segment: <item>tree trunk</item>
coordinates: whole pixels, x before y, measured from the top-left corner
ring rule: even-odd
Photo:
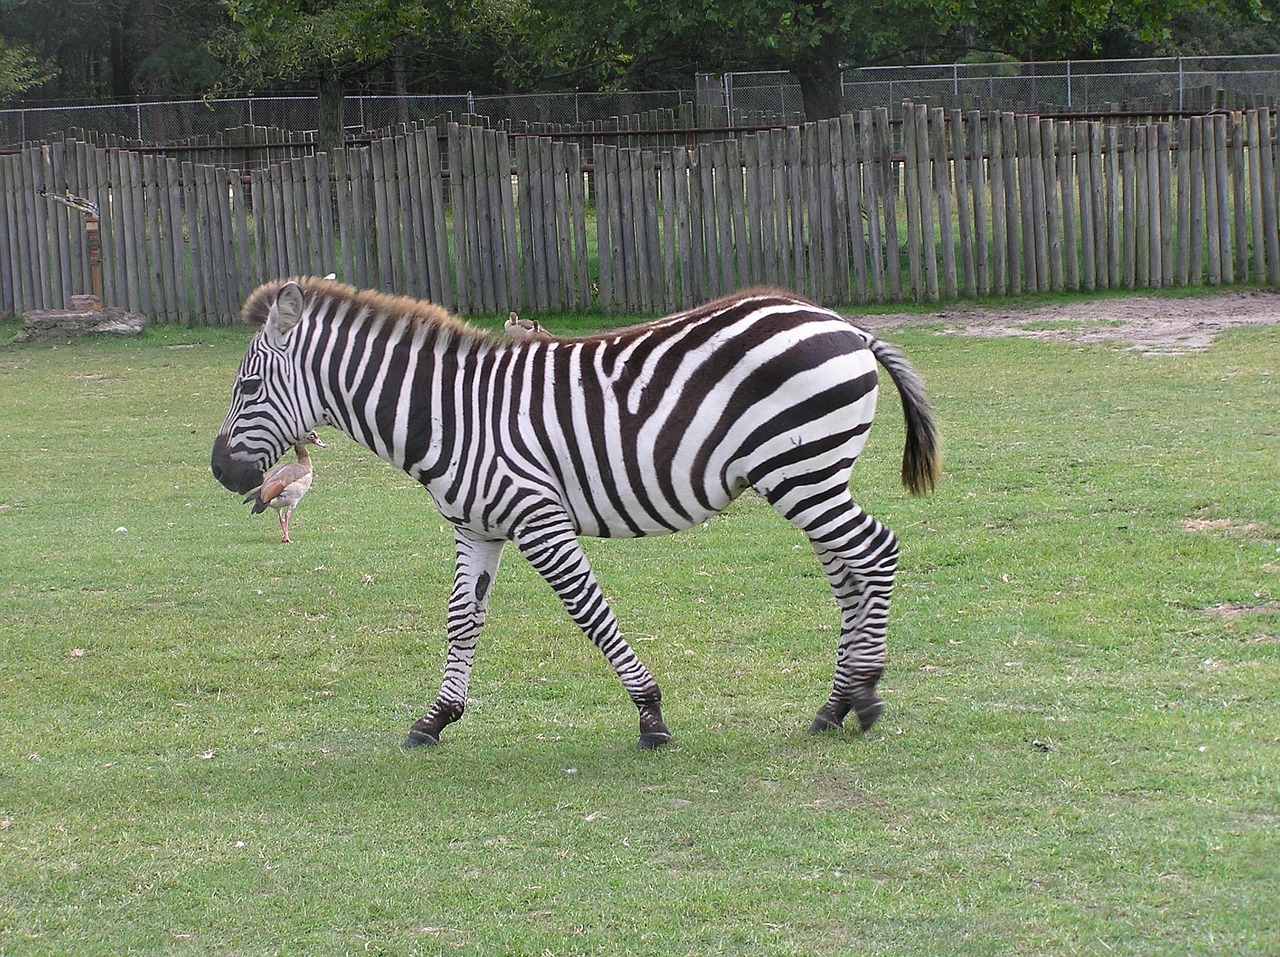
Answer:
[[[110,69],[109,86],[111,96],[120,101],[126,100],[132,93],[133,68],[126,39],[129,24],[118,19],[112,19],[108,29],[108,41]],[[130,18],[130,12],[126,10],[119,15],[126,21]]]
[[[397,115],[399,123],[407,125],[409,121],[408,95],[406,58],[403,52],[403,39],[397,39],[391,59],[391,64],[397,107]]]
[[[317,146],[320,151],[331,152],[342,146],[345,134],[344,125],[345,111],[344,107],[345,93],[345,84],[340,69],[333,65],[326,65],[320,72],[318,94],[318,123]]]
[[[839,116],[842,111],[842,99],[841,70],[839,58],[840,36],[835,29],[823,32],[817,45],[801,52],[796,62],[790,65],[790,70],[800,85],[806,121],[814,121]]]
[[[137,15],[142,24],[143,42],[143,61],[150,61],[156,54],[160,46],[157,14],[155,0],[141,0],[137,5]],[[167,143],[164,109],[150,110],[152,128],[147,139],[153,143]],[[153,99],[159,99],[164,87],[162,78],[153,61],[146,84],[146,92]]]

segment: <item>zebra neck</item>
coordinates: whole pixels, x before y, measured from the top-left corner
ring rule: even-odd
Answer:
[[[354,322],[348,329],[335,331],[321,380],[325,385],[325,417],[333,425],[387,461],[426,483],[423,474],[446,470],[451,451],[466,408],[473,408],[477,398],[483,403],[485,390],[477,387],[485,356],[493,353],[491,340],[459,330],[405,321],[385,321],[366,329]]]

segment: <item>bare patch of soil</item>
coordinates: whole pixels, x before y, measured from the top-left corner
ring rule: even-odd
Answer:
[[[1229,620],[1234,620],[1246,615],[1258,614],[1265,615],[1280,613],[1280,602],[1267,602],[1259,604],[1250,605],[1240,604],[1230,604],[1216,605],[1202,610],[1203,615]]]
[[[1199,518],[1186,518],[1180,523],[1184,529],[1190,531],[1220,531],[1246,534],[1260,530],[1256,523],[1238,523],[1230,518],[1209,519]]]
[[[921,324],[941,325],[945,333],[987,337],[1027,337],[1068,343],[1118,343],[1128,349],[1151,354],[1183,353],[1207,348],[1219,332],[1232,327],[1280,324],[1280,289],[1233,290],[1192,297],[1138,295],[1037,306],[1021,309],[1005,306],[951,305],[935,313],[889,313],[859,317],[857,322],[874,332],[897,326]]]

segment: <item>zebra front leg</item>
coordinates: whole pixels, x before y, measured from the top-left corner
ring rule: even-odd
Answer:
[[[651,749],[663,746],[672,738],[661,714],[661,692],[654,678],[624,639],[567,516],[551,516],[525,525],[514,538],[523,555],[555,591],[573,620],[609,661],[639,712],[639,748]]]
[[[489,600],[505,541],[480,539],[463,529],[455,532],[456,554],[455,578],[448,609],[447,635],[448,652],[443,681],[437,699],[426,715],[414,723],[404,743],[405,748],[439,744],[441,733],[447,725],[461,718],[466,708],[468,687],[477,641],[485,619]]]
[[[887,621],[899,551],[895,535],[888,528],[850,503],[852,508],[835,530],[829,526],[827,535],[811,539],[842,612],[841,634],[831,696],[818,711],[810,731],[819,732],[843,727],[844,718],[852,710],[865,733],[883,712],[884,704],[875,689],[885,667]]]

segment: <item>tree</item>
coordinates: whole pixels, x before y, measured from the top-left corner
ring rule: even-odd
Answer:
[[[1227,54],[1245,55],[1274,54],[1280,52],[1280,3],[1275,0],[1212,0],[1207,3],[1188,3],[1174,9],[1166,30],[1156,31],[1136,30],[1122,19],[1115,20],[1099,40],[1098,54],[1109,58],[1172,56],[1209,56]]]
[[[210,48],[209,38],[224,28],[227,18],[219,0],[190,0],[182,4],[163,3],[158,0],[136,0],[131,39],[137,54],[132,75],[132,95],[144,94],[152,98],[179,95],[202,94],[217,83],[225,68],[215,57]]]
[[[21,92],[31,95],[58,97],[106,97],[111,95],[111,76],[113,64],[108,40],[121,12],[113,5],[94,4],[83,10],[74,10],[68,0],[35,0],[25,3],[0,0],[0,33],[7,48],[21,50],[29,67],[31,60],[51,66],[36,83],[23,82]]]
[[[1118,23],[1149,36],[1159,31],[1177,8],[1199,5],[1190,0],[738,0],[541,0],[536,6],[543,15],[541,46],[563,70],[606,77],[625,87],[648,74],[659,74],[663,63],[678,63],[685,84],[691,71],[720,72],[748,69],[782,69],[791,72],[800,85],[806,115],[811,121],[840,113],[842,70],[863,65],[949,61],[977,51],[1033,58],[1069,55],[1094,46],[1105,30]],[[1276,0],[1228,0],[1236,3],[1269,2]]]
[[[1002,0],[992,3],[984,0],[940,0],[937,17],[955,36],[962,35],[971,49],[1008,55],[1031,60],[1058,59],[1078,56],[1093,49],[1109,28],[1121,23],[1134,32],[1150,35],[1163,28],[1176,8],[1185,5],[1182,0]]]
[[[846,0],[745,0],[734,5],[715,0],[574,0],[540,0],[538,24],[548,65],[626,88],[650,75],[664,75],[664,64],[674,64],[687,84],[690,72],[727,72],[734,69],[788,69],[797,77],[809,117],[836,115],[840,109],[841,53],[860,5]]]
[[[1279,0],[536,0],[239,0],[0,0],[0,96],[100,99],[221,93],[319,91],[321,143],[331,147],[342,138],[344,94],[350,86],[398,95],[403,109],[410,93],[687,89],[694,73],[786,69],[797,78],[810,120],[841,112],[841,72],[863,65],[946,62],[991,52],[1023,59],[1269,51],[1280,49]]]
[[[838,115],[841,108],[840,74],[846,64],[879,62],[901,53],[904,35],[932,18],[934,10],[926,0],[744,0],[734,3],[711,0],[543,0],[538,6],[546,21],[547,48],[555,52],[564,66],[574,62],[599,74],[613,68],[615,82],[625,86],[648,73],[658,74],[662,63],[676,64],[684,84],[690,72],[728,72],[736,70],[782,69],[791,72],[800,85],[806,115],[810,120]]]
[[[26,78],[16,92],[48,99],[129,99],[141,94],[189,95],[206,90],[216,79],[216,65],[206,46],[207,39],[227,19],[217,0],[187,0],[179,6],[148,0],[99,0],[90,3],[77,0],[0,0],[0,48],[23,53]],[[4,57],[12,70],[12,53]]]
[[[306,78],[315,81],[318,93],[318,144],[327,151],[341,144],[343,138],[345,82],[344,73],[370,57],[384,55],[389,39],[387,28],[368,19],[364,4],[347,0],[314,3],[303,0],[227,0],[229,16],[241,29],[223,47],[240,69],[239,85],[250,90],[272,81]]]
[[[318,144],[328,150],[342,142],[344,97],[348,81],[355,75],[391,64],[393,72],[397,58],[403,60],[406,47],[448,32],[482,31],[491,27],[518,4],[497,0],[458,0],[445,4],[428,4],[415,0],[226,0],[227,10],[239,30],[225,47],[244,72],[243,86],[274,81],[305,79],[315,81],[319,96]],[[402,76],[398,91],[408,91]]]
[[[56,74],[56,68],[50,64],[39,61],[28,48],[20,45],[11,45],[0,38],[0,101],[16,97],[30,89],[48,81]]]

